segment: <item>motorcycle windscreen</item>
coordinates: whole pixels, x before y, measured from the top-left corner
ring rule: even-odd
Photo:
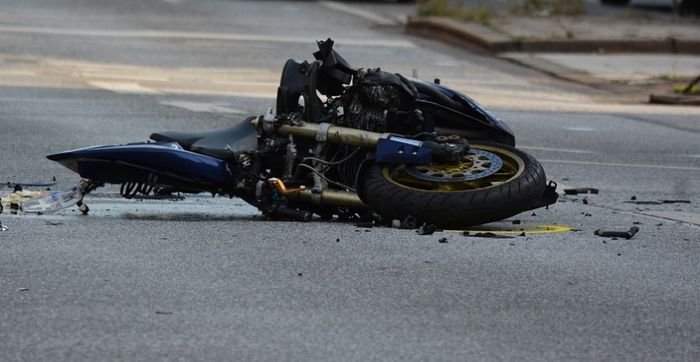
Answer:
[[[213,157],[184,150],[176,143],[172,142],[162,143],[139,143],[109,146],[99,146],[73,150],[47,156],[47,158],[58,162],[85,178],[107,183],[118,184],[126,182],[138,182],[161,186],[169,186],[184,190],[201,191],[214,191],[219,192],[231,187],[236,176],[230,171],[225,162]]]

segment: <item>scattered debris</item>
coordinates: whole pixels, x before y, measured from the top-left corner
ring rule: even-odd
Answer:
[[[640,200],[633,200],[631,201],[625,201],[625,203],[635,204],[640,205],[659,205],[663,203],[658,201]]]
[[[575,188],[571,189],[564,189],[565,194],[569,195],[588,194],[599,194],[599,190],[594,188]]]
[[[340,239],[338,238],[337,237],[336,242],[340,242]]]
[[[10,212],[14,214],[18,214],[22,212],[27,213],[46,213],[51,212],[68,207],[73,206],[78,198],[78,193],[77,186],[64,191],[51,192],[43,191],[32,191],[22,190],[20,185],[14,192],[3,196],[0,202],[4,208],[9,208]]]
[[[631,239],[639,230],[639,228],[635,226],[633,226],[627,231],[606,231],[599,229],[594,232],[594,234],[599,236],[602,237],[611,237],[615,238],[618,237],[622,237],[627,239]]]
[[[467,231],[465,231],[464,233],[463,231],[463,236],[470,237],[492,238],[499,238],[506,239],[515,238],[512,236],[506,235],[496,234],[492,232],[481,232],[473,234]]]
[[[448,239],[445,237],[441,238],[437,241],[440,243],[443,243],[444,244],[448,243]]]
[[[159,315],[170,315],[174,313],[170,311],[156,310],[155,313]]]
[[[432,235],[436,230],[436,229],[435,225],[431,224],[423,223],[420,227],[416,232],[420,235]]]
[[[303,276],[303,273],[298,273],[298,276]]]
[[[538,215],[534,212],[529,216],[533,216],[533,217]]]
[[[9,231],[9,228],[2,224],[1,220],[0,223],[0,232],[5,231]]]
[[[585,197],[582,201],[583,204],[586,205],[589,203],[587,199]]]
[[[637,199],[637,198],[634,194],[630,199],[632,201],[638,200]]]
[[[48,225],[55,226],[59,225],[63,225],[63,222],[57,221],[53,221],[45,220],[45,224]]]
[[[635,225],[640,225],[644,223],[637,221],[636,221],[632,223]]]
[[[521,224],[521,220],[514,220],[513,219],[512,224],[516,225]]]
[[[17,289],[18,292],[23,292],[28,291],[31,289],[25,287]]]
[[[651,205],[672,204],[682,203],[685,204],[689,204],[692,202],[689,200],[661,200],[657,201],[649,200],[637,200],[635,196],[629,201],[625,201],[625,203],[628,203],[640,205]]]
[[[518,235],[520,236],[526,236],[526,233],[524,231],[520,234]]]
[[[356,228],[357,227],[364,228],[371,228],[374,226],[372,221],[365,221],[363,222],[359,222],[355,223]]]
[[[19,187],[19,191],[21,191],[23,187],[48,187],[55,186],[57,183],[54,176],[53,181],[43,182],[39,181],[29,182],[7,182],[6,184],[7,188],[11,188],[15,190],[16,192]]]

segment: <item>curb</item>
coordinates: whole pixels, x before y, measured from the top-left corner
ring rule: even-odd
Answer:
[[[472,23],[465,23],[450,19],[427,16],[410,16],[406,25],[406,31],[411,34],[421,35],[459,45],[466,45],[475,44],[493,52],[569,52],[642,53],[700,54],[700,40],[686,40],[670,38],[662,40],[596,39],[515,40],[484,26]]]
[[[636,87],[623,84],[616,84],[600,78],[595,77],[584,71],[572,69],[545,59],[529,55],[525,53],[514,53],[499,54],[498,57],[512,62],[541,72],[555,78],[580,84],[620,95],[636,95],[647,94],[642,92]]]

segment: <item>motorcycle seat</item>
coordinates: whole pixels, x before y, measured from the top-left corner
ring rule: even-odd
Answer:
[[[176,142],[184,149],[189,151],[206,155],[224,160],[232,160],[235,154],[241,151],[247,151],[254,150],[257,146],[257,130],[249,122],[256,117],[249,117],[236,126],[214,131],[204,132],[181,132],[173,131],[157,132],[150,135],[150,139],[159,142]]]

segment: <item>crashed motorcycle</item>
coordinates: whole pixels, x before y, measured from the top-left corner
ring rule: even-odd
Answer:
[[[326,219],[336,217],[343,219],[358,215],[396,223],[419,225],[424,223],[443,228],[457,228],[504,219],[524,211],[549,205],[556,201],[555,182],[548,183],[542,166],[531,156],[515,148],[514,132],[500,119],[468,97],[441,85],[439,79],[427,82],[376,69],[355,69],[333,49],[334,41],[319,41],[313,61],[288,60],[284,66],[276,101],[276,113],[271,109],[264,115],[248,118],[226,129],[202,133],[176,132],[154,132],[148,142],[90,147],[46,156],[81,175],[79,207],[86,212],[82,197],[103,184],[118,184],[122,196],[129,198],[152,194],[193,193],[206,192],[240,198],[255,206],[270,219],[310,220],[314,214]]]

